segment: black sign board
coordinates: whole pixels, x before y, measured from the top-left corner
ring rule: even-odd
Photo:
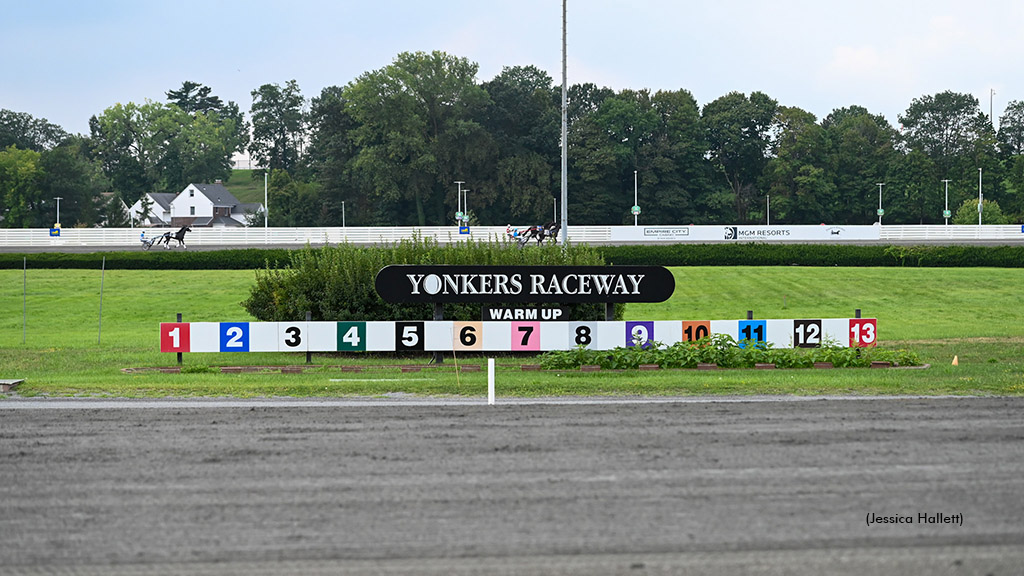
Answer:
[[[394,303],[463,303],[467,302],[514,303],[592,303],[661,302],[670,298],[674,290],[674,278],[668,269],[657,266],[454,266],[392,265],[384,268],[376,275],[375,288],[383,300]]]
[[[484,304],[482,308],[482,321],[563,321],[569,319],[569,310],[564,307],[553,307],[519,306],[514,307],[506,306],[497,307]]]

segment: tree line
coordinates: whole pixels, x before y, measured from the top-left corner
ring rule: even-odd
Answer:
[[[70,135],[57,126],[23,113],[0,110],[0,227],[48,227],[57,196],[65,224],[126,226],[120,202],[129,205],[148,192],[178,192],[189,183],[230,179],[232,155],[244,151],[270,175],[271,226],[338,226],[344,211],[349,225],[450,225],[463,201],[473,224],[539,223],[553,219],[560,196],[561,90],[548,74],[532,66],[507,67],[490,81],[478,82],[476,63],[441,52],[400,53],[392,63],[307,99],[294,80],[255,88],[247,120],[235,102],[224,102],[207,87],[190,81],[166,93],[166,102],[116,104],[90,119],[89,135]],[[1024,101],[1011,101],[999,119],[998,131],[973,96],[948,91],[913,99],[896,126],[861,106],[840,107],[821,120],[801,108],[782,105],[765,93],[728,93],[701,107],[689,91],[614,90],[580,83],[568,89],[568,186],[570,225],[630,224],[635,188],[645,224],[764,223],[787,224],[867,224],[876,222],[880,191],[885,224],[942,224],[947,190],[953,223],[976,223],[979,180],[984,194],[984,223],[1024,222]]]

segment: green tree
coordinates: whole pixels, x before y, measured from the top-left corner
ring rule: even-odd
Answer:
[[[312,97],[309,114],[310,143],[304,160],[308,165],[311,178],[318,183],[320,195],[316,202],[320,208],[318,214],[323,216],[321,220],[304,224],[335,226],[343,221],[343,206],[346,213],[370,214],[374,211],[368,196],[355,193],[355,186],[352,179],[352,163],[356,153],[352,132],[356,125],[342,87],[332,86],[323,89],[319,97]]]
[[[480,112],[478,123],[491,135],[494,145],[494,153],[488,161],[491,165],[474,177],[474,187],[494,188],[498,193],[490,207],[474,211],[487,221],[496,223],[527,220],[531,222],[548,221],[551,217],[554,197],[559,196],[560,151],[558,145],[560,134],[560,103],[556,103],[552,79],[548,74],[532,66],[522,67],[505,67],[498,76],[482,85],[490,100]]]
[[[142,105],[131,103],[114,105],[90,120],[92,153],[100,163],[114,191],[130,205],[147,192],[177,193],[190,183],[212,182],[218,179],[227,180],[231,171],[231,157],[236,148],[234,120],[222,118],[215,112],[201,112],[187,113],[175,104],[165,104],[148,101]]]
[[[931,158],[941,173],[949,173],[957,159],[972,156],[980,148],[991,148],[994,138],[994,132],[987,116],[981,111],[978,101],[974,96],[946,91],[933,96],[924,96],[913,101],[904,114],[898,117],[903,127],[903,138],[909,148],[918,150]]]
[[[657,121],[652,136],[641,148],[638,166],[643,208],[642,222],[654,224],[671,224],[705,222],[717,219],[707,202],[713,195],[711,164],[704,158],[707,147],[700,118],[700,109],[692,94],[685,90],[655,92],[650,102]]]
[[[1007,180],[1011,189],[1011,193],[1008,193],[1004,200],[1004,205],[1009,218],[1016,222],[1024,222],[1024,155],[1017,155],[1007,160]]]
[[[161,151],[159,146],[170,138],[170,134],[158,133],[158,118],[165,108],[162,104],[148,101],[141,106],[134,103],[118,104],[106,109],[103,113],[90,119],[92,154],[102,167],[105,175],[109,178],[113,192],[121,196],[129,206],[144,193],[158,191],[159,173],[158,167]]]
[[[820,123],[826,132],[826,140],[829,145],[829,164],[833,172],[832,180],[836,188],[835,201],[832,214],[835,222],[854,224],[867,224],[876,221],[877,197],[875,193],[878,182],[884,181],[892,164],[899,156],[895,146],[898,136],[896,130],[880,115],[872,115],[863,107],[854,106],[835,110]]]
[[[732,92],[713,101],[704,107],[702,114],[711,159],[724,177],[731,190],[737,219],[741,222],[749,221],[749,209],[759,195],[756,184],[766,165],[771,142],[770,129],[778,106],[777,102],[761,92],[754,92],[748,97],[738,92]]]
[[[294,179],[285,170],[271,170],[269,184],[270,205],[274,207],[269,216],[269,225],[277,227],[297,227],[314,225],[322,221],[324,207],[320,199],[316,184]]]
[[[249,141],[249,125],[245,121],[238,105],[231,100],[225,104],[218,96],[212,95],[212,88],[190,81],[185,81],[179,90],[171,90],[166,93],[169,102],[175,105],[190,116],[204,116],[207,121],[218,126],[217,136],[220,140],[220,147],[231,151],[220,164],[226,165],[228,170],[224,180],[230,175],[230,167],[231,153],[244,151]]]
[[[377,209],[376,222],[394,225],[436,225],[447,221],[448,208],[455,205],[456,188],[451,183],[457,180],[472,181],[464,175],[474,174],[487,165],[494,146],[489,135],[474,118],[487,101],[488,95],[475,81],[477,64],[436,51],[431,53],[401,53],[388,67],[363,74],[347,86],[345,94],[350,101],[357,126],[352,134],[358,151],[353,163],[354,178],[360,191],[372,199]],[[486,186],[473,188],[473,205],[476,210],[485,209],[494,202],[498,190]]]
[[[659,119],[653,108],[648,91],[635,92],[626,90],[601,102],[596,111],[580,119],[579,134],[582,138],[574,155],[574,164],[580,175],[579,207],[572,211],[582,222],[598,224],[622,224],[632,220],[630,208],[633,204],[634,172],[641,169],[641,149],[652,141]]]
[[[212,94],[212,88],[190,81],[185,81],[180,89],[167,91],[166,95],[170,103],[177,105],[180,109],[189,114],[215,112],[221,112],[224,108],[224,103],[220,98]]]
[[[0,227],[9,228],[25,228],[37,226],[42,196],[39,184],[42,174],[40,167],[40,153],[33,150],[23,150],[12,145],[0,151]]]
[[[886,216],[882,222],[904,224],[931,224],[943,222],[942,214],[944,199],[935,164],[920,150],[913,150],[895,161],[886,180],[885,193],[883,205],[886,209]]]
[[[1002,200],[1004,193],[1004,171],[996,150],[996,135],[989,118],[981,109],[976,98],[971,95],[946,91],[933,96],[927,96],[914,100],[904,115],[898,117],[903,125],[903,138],[908,150],[919,150],[931,159],[936,166],[938,177],[951,180],[951,203],[959,203],[970,196],[968,183],[977,181],[979,167],[984,170],[984,195],[994,201]],[[922,186],[926,187],[932,184],[921,182]]]
[[[978,225],[978,198],[972,198],[964,201],[956,212],[951,223],[961,225]],[[981,223],[984,225],[996,225],[1007,224],[1007,220],[997,202],[983,199],[982,206]]]
[[[56,197],[62,197],[60,206],[62,225],[67,226],[86,225],[91,227],[100,223],[99,206],[101,195],[109,186],[98,164],[89,160],[85,150],[87,143],[83,137],[71,136],[62,144],[41,154],[39,164],[42,174],[39,182],[40,190],[44,202],[49,203]],[[46,213],[36,220],[37,226],[48,226],[51,216],[47,207]]]
[[[765,178],[772,201],[772,212],[778,221],[801,224],[834,221],[837,204],[835,198],[836,187],[832,179],[827,131],[818,124],[815,115],[798,108],[778,107],[773,129],[777,135],[773,144],[774,154],[765,167]]]
[[[182,191],[189,183],[206,183],[218,180],[226,181],[231,176],[232,156],[237,147],[235,120],[221,118],[215,113],[196,112],[190,115],[174,106],[169,106],[157,119],[158,127],[157,134],[166,135],[165,141],[155,143],[159,150],[159,158],[157,162],[157,187],[159,191],[174,193]]]
[[[295,80],[289,80],[283,88],[277,84],[265,84],[251,92],[253,100],[250,110],[252,121],[252,137],[248,147],[249,153],[259,166],[269,169],[293,170],[297,167],[302,155],[302,147],[305,136],[305,121],[303,111],[305,100]]]
[[[43,119],[37,119],[26,113],[15,112],[7,109],[0,109],[0,149],[5,149],[11,145],[23,150],[32,150],[38,152],[55,147],[69,136],[62,128]]]
[[[1004,159],[1016,156],[1024,155],[1024,101],[1011,101],[1000,118],[997,139],[1000,153]]]

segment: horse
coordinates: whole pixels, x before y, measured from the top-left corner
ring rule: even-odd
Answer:
[[[188,249],[184,242],[185,233],[192,231],[191,227],[186,225],[180,228],[175,234],[165,233],[164,236],[164,241],[165,249],[170,249],[169,241],[173,240],[177,241],[179,246],[184,249]]]
[[[542,226],[536,225],[528,228],[519,234],[518,241],[520,247],[525,246],[530,240],[537,239],[539,244],[542,239],[541,235]]]
[[[540,232],[539,231],[538,243],[541,243],[546,237],[551,239],[553,243],[557,243],[557,235],[561,225],[557,222],[552,221],[547,223],[542,226]]]

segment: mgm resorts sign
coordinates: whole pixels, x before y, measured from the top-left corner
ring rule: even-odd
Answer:
[[[661,302],[670,298],[674,290],[674,277],[666,268],[657,266],[459,266],[391,265],[380,270],[375,279],[375,287],[382,300],[393,303],[598,303]]]

